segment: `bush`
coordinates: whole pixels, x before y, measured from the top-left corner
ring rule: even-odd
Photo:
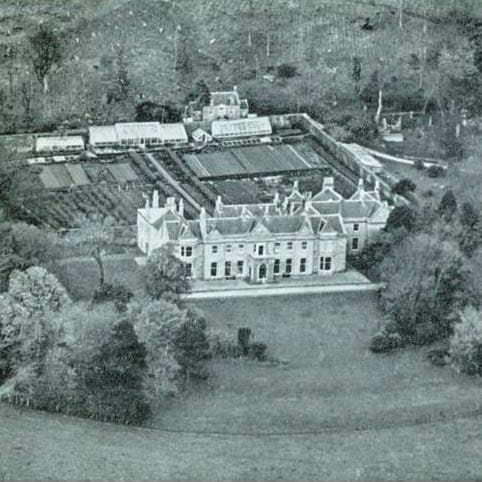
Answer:
[[[414,332],[411,338],[411,342],[416,345],[426,345],[430,344],[434,342],[440,338],[437,328],[434,323],[430,322],[423,322],[418,324],[414,328]]]
[[[249,344],[252,333],[252,330],[249,328],[243,327],[238,329],[238,345],[242,355],[247,356],[249,351]]]
[[[410,192],[414,192],[416,188],[416,184],[410,179],[408,178],[404,178],[397,182],[392,188],[392,192],[396,194],[402,195],[402,196],[407,194]]]
[[[414,167],[418,170],[423,170],[425,169],[425,165],[424,162],[420,159],[416,159],[414,163]]]
[[[382,353],[391,351],[396,349],[402,346],[402,339],[399,333],[387,333],[384,329],[373,336],[370,343],[370,350],[375,353]]]
[[[277,73],[280,78],[292,78],[296,76],[297,74],[297,70],[296,66],[288,64],[284,63],[286,64],[281,64],[277,69]]]
[[[258,342],[254,342],[249,344],[248,349],[248,356],[249,356],[259,361],[264,361],[266,360],[266,356],[267,344]]]
[[[445,170],[440,166],[435,165],[431,165],[427,170],[427,175],[432,178],[436,178],[445,176]]]
[[[448,362],[449,355],[449,351],[447,347],[443,348],[435,348],[431,350],[427,353],[427,358],[435,365],[439,366],[443,366],[447,364]]]
[[[453,366],[457,371],[473,375],[482,375],[482,317],[479,311],[474,308],[466,308],[462,314],[460,323],[455,324],[454,328],[454,332],[450,340],[450,347],[449,352]]]
[[[115,306],[119,311],[123,311],[133,296],[133,294],[128,288],[123,285],[119,283],[115,283],[111,284],[107,283],[102,283],[100,287],[95,290],[92,299],[92,303],[97,304],[108,302],[114,302]]]
[[[240,357],[241,353],[238,345],[231,340],[225,337],[220,333],[211,332],[208,336],[209,348],[210,356],[213,358],[236,358]]]

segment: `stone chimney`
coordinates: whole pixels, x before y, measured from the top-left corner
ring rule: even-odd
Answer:
[[[380,183],[378,179],[376,179],[375,184],[375,192],[379,193],[380,191]]]
[[[178,212],[181,217],[184,217],[184,202],[182,198],[179,201]]]
[[[298,191],[299,189],[299,181],[297,180],[295,180],[293,184],[293,192]]]
[[[206,237],[207,233],[206,212],[206,211],[204,207],[201,207],[199,218],[201,235],[203,239]]]
[[[323,190],[328,189],[334,189],[334,177],[324,177],[323,180]]]
[[[274,206],[278,206],[279,202],[280,202],[279,193],[276,191],[274,194],[273,203],[276,205]]]
[[[173,197],[168,197],[166,201],[166,206],[170,211],[175,213],[176,211],[176,205],[175,198]]]
[[[358,190],[362,192],[364,191],[364,182],[363,178],[359,178],[358,186]]]
[[[158,190],[154,190],[153,193],[152,204],[152,208],[159,208],[159,192]]]
[[[222,213],[223,203],[221,195],[218,195],[216,199],[216,204],[215,208],[217,212]]]

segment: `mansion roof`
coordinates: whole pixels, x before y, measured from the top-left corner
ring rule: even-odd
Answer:
[[[290,195],[281,200],[276,194],[272,203],[232,205],[224,205],[219,196],[213,214],[209,217],[203,208],[197,220],[185,220],[182,206],[177,207],[175,200],[171,198],[165,207],[147,207],[139,210],[140,214],[157,230],[170,241],[188,240],[210,240],[220,237],[226,240],[252,237],[293,235],[308,236],[345,236],[344,219],[375,221],[378,211],[383,211],[387,215],[388,206],[381,201],[377,190],[371,192],[365,191],[361,182],[356,193],[349,199],[345,199],[333,189],[333,178],[325,178],[323,190],[315,196],[300,193],[296,181]]]

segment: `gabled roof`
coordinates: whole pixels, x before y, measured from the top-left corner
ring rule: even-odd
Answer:
[[[224,92],[211,92],[211,101],[212,105],[239,105],[240,102],[238,93],[235,91],[228,91]]]
[[[369,218],[373,214],[374,214],[380,205],[380,203],[376,201],[363,201],[345,200],[341,202],[341,215],[345,218],[351,218],[356,219]]]
[[[338,193],[334,190],[330,188],[325,188],[312,198],[312,201],[326,202],[329,201],[338,201],[343,199],[343,197]]]

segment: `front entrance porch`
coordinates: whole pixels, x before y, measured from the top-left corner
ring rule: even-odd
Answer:
[[[249,274],[248,281],[252,283],[272,283],[274,279],[274,261],[272,258],[265,256],[260,257],[250,256],[248,260]]]

